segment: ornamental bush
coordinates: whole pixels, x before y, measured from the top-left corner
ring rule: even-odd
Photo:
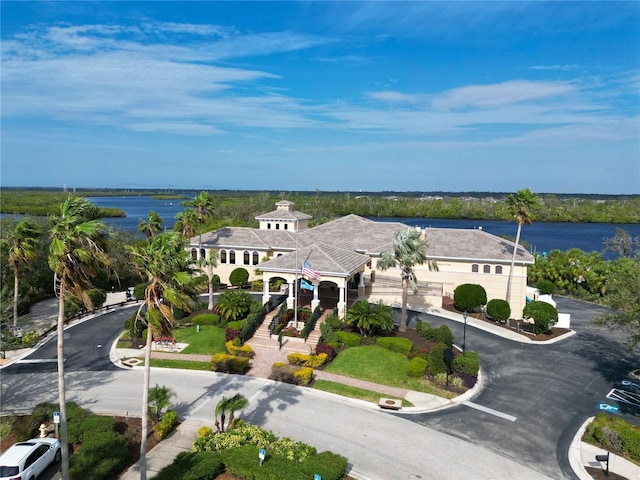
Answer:
[[[239,288],[244,286],[247,282],[249,277],[249,272],[245,268],[239,267],[232,271],[229,277],[229,282],[234,286]]]
[[[264,281],[261,279],[256,279],[251,282],[251,291],[254,292],[262,292],[264,287]]]
[[[209,452],[189,452],[185,451],[178,454],[172,463],[168,466],[162,469],[154,478],[156,480],[173,480],[177,479],[186,480],[213,480],[226,471],[220,455]]]
[[[486,307],[487,315],[491,318],[503,322],[509,319],[511,314],[511,309],[509,304],[507,301],[500,299],[491,299],[487,304],[487,309]]]
[[[558,322],[558,313],[556,308],[552,305],[548,303],[540,301],[531,301],[523,308],[523,314],[524,318],[532,318],[534,321],[534,333],[539,334],[548,332],[553,325]]]
[[[419,378],[424,376],[428,365],[428,361],[422,358],[418,357],[413,357],[409,362],[407,366],[406,372],[409,377]]]
[[[295,352],[288,355],[287,358],[290,364],[295,365],[313,368],[318,368],[325,364],[327,360],[327,354],[323,353],[316,355],[312,355],[302,354],[298,352]]]
[[[429,359],[429,374],[435,377],[438,373],[446,373],[447,367],[444,358],[444,352],[447,347],[444,343],[439,343],[434,346],[431,352]]]
[[[464,354],[456,356],[453,361],[452,367],[454,371],[463,374],[469,375],[477,378],[479,369],[479,357],[477,353],[470,351],[466,351]]]
[[[217,326],[219,327],[223,326],[224,321],[222,321],[220,315],[213,313],[204,313],[196,315],[190,319],[190,323],[203,326]]]
[[[435,341],[435,335],[433,327],[429,323],[418,320],[416,324],[416,330],[419,335],[425,338],[430,341]]]
[[[394,352],[399,353],[405,356],[409,355],[413,347],[413,343],[409,339],[401,337],[381,337],[376,339],[376,343],[378,346]]]
[[[463,311],[463,310],[472,311],[487,303],[487,297],[485,289],[481,285],[475,284],[461,284],[454,291],[454,304],[457,309]]]
[[[145,293],[145,291],[147,284],[141,283],[143,284],[139,284],[135,285],[133,292],[133,296],[136,300],[140,300],[144,299]]]
[[[340,343],[347,347],[353,347],[360,346],[362,342],[361,336],[355,333],[342,331],[337,331],[339,332],[335,332],[338,338]]]
[[[297,385],[301,385],[304,386],[308,385],[312,382],[313,378],[313,372],[314,374],[313,368],[307,367],[302,367],[293,372],[293,376],[296,381]]]
[[[555,283],[550,280],[545,279],[538,281],[534,286],[538,289],[540,294],[545,295],[551,295],[556,292],[557,289]]]
[[[155,434],[158,440],[163,440],[173,429],[177,423],[178,419],[177,412],[174,410],[168,410],[163,416],[161,421],[156,424],[153,428]]]
[[[229,354],[234,356],[252,358],[255,356],[255,353],[250,346],[246,344],[239,346],[234,345],[234,340],[225,342],[226,348]]]
[[[437,343],[444,343],[447,347],[451,347],[454,342],[454,337],[448,326],[443,324],[435,329],[433,329],[433,341]]]
[[[216,354],[211,357],[211,371],[236,374],[245,374],[249,368],[249,358],[245,357],[241,357],[225,354]]]

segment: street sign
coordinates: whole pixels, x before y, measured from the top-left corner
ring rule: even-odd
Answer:
[[[53,416],[54,424],[59,424],[60,422],[60,412],[53,412]]]
[[[259,454],[260,466],[262,466],[264,460],[266,455],[266,453],[264,449],[259,449]]]
[[[617,406],[614,406],[609,404],[603,403],[601,403],[596,407],[600,410],[606,411],[612,413],[617,413],[619,409]]]
[[[318,474],[314,474],[314,480],[321,480],[321,476]]]

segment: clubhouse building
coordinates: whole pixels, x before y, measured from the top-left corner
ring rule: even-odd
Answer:
[[[269,301],[272,295],[280,292],[269,292],[269,286],[281,279],[283,290],[288,292],[287,304],[292,308],[294,304],[294,284],[302,279],[313,286],[313,290],[301,290],[300,305],[309,304],[312,309],[321,304],[325,308],[337,307],[341,317],[345,314],[347,306],[358,300],[379,301],[396,306],[401,305],[401,289],[400,270],[393,268],[382,272],[375,267],[383,252],[393,250],[393,235],[399,230],[412,228],[402,223],[372,221],[356,215],[348,215],[309,229],[310,215],[295,210],[292,202],[283,200],[276,203],[276,210],[257,216],[260,228],[226,227],[194,237],[189,241],[192,258],[217,258],[216,272],[223,283],[228,283],[230,273],[240,266],[249,272],[249,280],[263,279],[263,303]],[[485,288],[488,300],[505,297],[515,243],[477,229],[426,228],[419,231],[428,244],[426,252],[428,259],[437,263],[438,271],[430,270],[427,264],[414,267],[420,291],[414,295],[410,290],[408,303],[410,307],[441,307],[444,297],[452,297],[456,287],[466,283],[480,284]],[[514,266],[510,303],[513,318],[521,318],[526,298],[527,267],[534,263],[534,257],[519,245]]]

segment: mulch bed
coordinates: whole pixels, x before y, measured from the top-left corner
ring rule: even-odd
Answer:
[[[549,333],[537,334],[533,334],[532,330],[533,326],[514,319],[510,319],[505,323],[497,322],[493,320],[485,318],[482,314],[483,313],[473,312],[468,314],[468,316],[505,329],[514,333],[518,333],[522,336],[528,338],[532,341],[546,341],[566,334],[572,330],[569,329],[552,327]],[[446,302],[443,298],[443,303],[442,308],[449,311],[459,314],[463,312],[458,311],[453,304],[452,301]],[[518,332],[518,323],[520,323],[520,331]]]

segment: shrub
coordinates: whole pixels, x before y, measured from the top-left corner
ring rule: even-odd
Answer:
[[[240,338],[241,333],[242,332],[238,329],[227,327],[225,330],[225,341],[228,342],[235,340],[236,338]]]
[[[231,321],[227,323],[227,327],[229,328],[236,329],[240,331],[244,328],[246,322],[243,320],[238,320],[234,321]]]
[[[487,315],[491,318],[503,322],[509,319],[511,314],[511,309],[509,304],[507,301],[500,299],[491,299],[487,304],[487,309],[486,307]]]
[[[479,357],[477,353],[470,351],[466,351],[464,354],[456,356],[453,361],[452,367],[454,371],[460,373],[476,377],[478,376],[479,366]]]
[[[249,277],[249,272],[245,268],[239,267],[232,271],[229,277],[229,282],[234,286],[239,288],[244,286],[247,282]]]
[[[247,372],[250,366],[249,363],[249,358],[245,357],[241,357],[225,354],[214,354],[211,359],[211,371],[236,374],[243,374]]]
[[[376,343],[378,346],[394,352],[399,353],[406,356],[410,353],[413,347],[413,343],[409,339],[401,337],[381,337],[376,339]]]
[[[431,352],[429,359],[429,373],[435,377],[439,373],[446,373],[447,367],[444,358],[444,352],[447,347],[444,343],[439,343],[434,346]]]
[[[427,360],[419,357],[413,357],[409,362],[407,366],[406,372],[408,376],[417,378],[424,377],[428,364]]]
[[[534,333],[538,334],[547,332],[558,321],[558,313],[556,308],[552,305],[548,303],[540,301],[534,301],[527,303],[523,310],[523,316],[526,318],[530,318],[534,319]]]
[[[225,344],[227,350],[230,355],[241,357],[253,358],[255,355],[255,353],[249,345],[245,345],[239,346],[234,345],[234,341],[227,341]]]
[[[330,342],[339,342],[338,336],[331,325],[326,322],[320,323],[321,338],[323,342],[329,343]]]
[[[288,355],[287,358],[290,364],[295,365],[313,368],[317,368],[325,364],[327,360],[327,354],[311,355],[302,354],[298,352],[295,352]]]
[[[606,448],[615,449],[621,451],[635,461],[640,463],[640,426],[636,426],[622,419],[603,414],[598,414],[594,420],[588,426],[585,433],[584,438],[587,442],[601,445]]]
[[[140,300],[144,299],[145,294],[146,284],[136,284],[133,291],[133,296],[136,300]]]
[[[261,279],[256,279],[251,282],[251,291],[254,292],[262,292],[264,287],[264,281]]]
[[[337,330],[341,327],[342,323],[342,321],[337,314],[336,314],[332,312],[326,315],[324,323],[328,324],[332,329]]]
[[[114,430],[100,431],[91,431],[82,438],[80,447],[70,458],[69,472],[72,479],[77,480],[86,479],[89,471],[91,480],[108,480],[117,477],[124,467],[128,454],[128,439]]]
[[[213,433],[213,429],[207,426],[203,426],[198,429],[197,436],[198,439],[203,438]]]
[[[219,454],[208,452],[189,452],[185,451],[178,454],[172,463],[160,471],[154,478],[156,480],[173,480],[177,479],[186,480],[211,480],[216,478],[224,472],[225,467]]]
[[[444,324],[439,327],[433,330],[433,335],[434,339],[432,340],[438,343],[443,343],[449,347],[453,345],[454,341],[454,337],[450,330],[448,326]]]
[[[336,355],[336,351],[333,346],[323,342],[319,342],[316,346],[316,355],[320,355],[322,354],[326,355],[327,359],[329,363],[334,359]]]
[[[435,341],[435,335],[434,330],[428,322],[424,322],[418,319],[416,326],[416,330],[419,335],[425,338],[430,341]]]
[[[177,412],[173,410],[168,410],[163,416],[161,421],[159,422],[153,427],[156,437],[160,440],[164,439],[174,428],[178,421]]]
[[[308,385],[313,379],[313,369],[308,367],[296,367],[285,364],[281,362],[277,362],[272,365],[271,375],[268,377],[273,380],[296,385]]]
[[[218,314],[212,313],[204,313],[193,316],[190,320],[190,323],[203,326],[219,326],[217,327],[223,326],[224,322]]]
[[[142,331],[144,330],[145,326],[143,321],[137,319],[137,313],[133,313],[129,319],[124,322],[124,329],[128,332],[129,338],[133,339],[138,338],[142,338]]]
[[[472,311],[487,303],[487,297],[485,289],[481,285],[475,284],[461,284],[454,291],[454,304],[458,310],[463,310]]]
[[[298,385],[306,386],[306,385],[310,384],[313,379],[313,368],[307,367],[302,367],[293,372],[294,379]]]
[[[100,289],[92,289],[87,291],[87,295],[88,295],[92,303],[94,310],[104,305],[107,299],[107,295],[105,291]]]
[[[336,336],[337,336],[341,344],[342,344],[346,347],[353,347],[360,346],[362,341],[361,336],[355,333],[342,331],[338,331],[340,332],[336,332]]]
[[[539,281],[535,284],[535,288],[537,288],[542,295],[550,295],[556,292],[556,286],[554,282],[550,280],[544,279]]]

